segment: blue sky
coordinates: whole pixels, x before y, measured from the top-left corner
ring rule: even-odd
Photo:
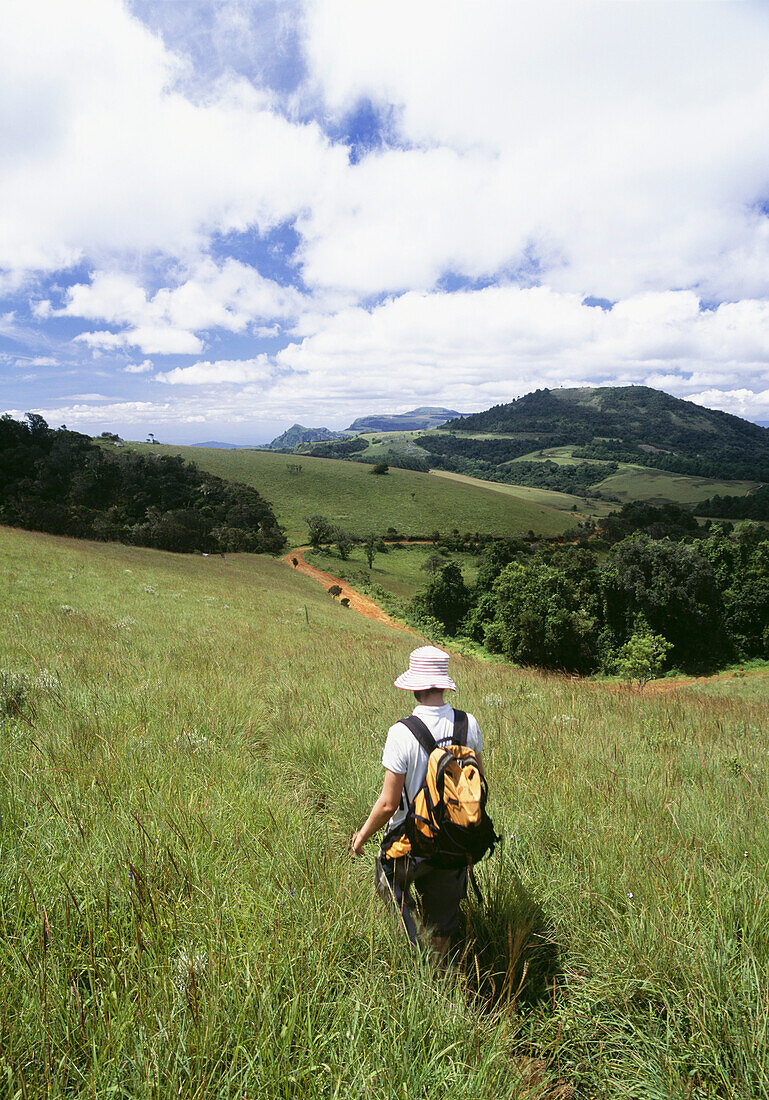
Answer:
[[[769,420],[769,43],[769,9],[762,3],[607,1],[572,2],[348,0],[160,0],[7,0],[0,60],[0,139],[6,154],[0,167],[0,407],[18,416],[31,409],[78,430],[180,441],[264,442],[293,422],[342,428],[357,415],[434,403],[473,412],[541,386],[645,384],[756,420]]]

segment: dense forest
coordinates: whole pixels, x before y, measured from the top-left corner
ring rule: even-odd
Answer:
[[[574,457],[611,462],[629,462],[688,475],[735,479],[769,480],[769,430],[733,415],[698,406],[645,386],[537,390],[513,402],[447,423],[438,432],[454,432],[525,433],[522,439],[499,440],[498,456],[506,452],[508,460],[550,446],[575,445]],[[461,449],[457,435],[444,453],[470,455]]]
[[[333,458],[343,459],[351,457],[368,448],[368,441],[359,437],[354,437],[335,441],[327,441],[315,443],[302,452],[314,457]]]
[[[691,671],[709,671],[736,659],[769,658],[769,531],[755,523],[698,526],[690,511],[671,505],[659,508],[644,504],[630,504],[592,528],[577,528],[572,543],[548,544],[529,539],[496,540],[485,547],[475,585],[466,586],[458,563],[448,561],[413,600],[410,611],[423,629],[471,639],[517,663],[580,673],[614,672],[630,650],[655,649],[666,658],[659,664]]]
[[[739,519],[748,519],[760,521],[769,521],[769,485],[763,485],[751,491],[747,496],[724,496],[716,495],[712,498],[701,502],[694,508],[695,514],[716,518]]]
[[[128,450],[108,450],[84,435],[64,429],[53,430],[37,414],[28,414],[25,421],[17,421],[6,415],[0,418],[0,523],[60,535],[122,542],[180,552],[278,552],[286,542],[269,504],[253,488],[224,481],[173,455],[144,455]]]

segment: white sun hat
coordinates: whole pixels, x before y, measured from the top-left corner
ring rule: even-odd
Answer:
[[[409,669],[398,677],[393,685],[403,690],[422,691],[432,688],[457,690],[454,681],[448,676],[448,667],[449,655],[437,647],[427,645],[413,650],[410,655]]]

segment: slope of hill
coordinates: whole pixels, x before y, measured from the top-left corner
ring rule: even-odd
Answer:
[[[391,1100],[394,1095],[440,1097],[765,1096],[769,1057],[765,1042],[769,901],[766,892],[769,694],[748,678],[694,685],[671,694],[643,694],[451,656],[462,704],[480,720],[490,779],[490,812],[505,842],[476,869],[486,903],[469,900],[453,970],[442,976],[408,950],[398,924],[372,892],[373,840],[364,859],[350,860],[349,839],[381,787],[381,740],[405,704],[391,682],[406,665],[413,640],[335,605],[319,586],[271,558],[190,556],[0,529],[4,626],[0,641],[1,824],[3,1071],[8,1096],[261,1097]]]
[[[716,478],[769,480],[769,429],[727,413],[708,409],[646,386],[538,390],[510,403],[448,423],[436,434],[418,441],[433,453],[473,457],[498,464],[532,451],[553,446],[576,445],[573,458],[631,463],[683,474]],[[492,440],[469,439],[466,432],[490,434]],[[435,442],[444,435],[444,443]]]
[[[404,535],[417,536],[454,529],[500,535],[524,534],[531,529],[542,535],[559,534],[574,524],[574,515],[564,509],[560,495],[554,494],[554,504],[536,503],[514,494],[506,496],[489,489],[455,483],[423,473],[392,468],[386,476],[372,476],[371,467],[362,463],[252,450],[225,451],[196,449],[192,453],[197,466],[228,480],[258,485],[271,502],[278,520],[294,545],[307,541],[306,516],[319,513],[354,534],[383,533],[391,526]],[[168,445],[131,444],[135,449],[187,456],[190,449]]]
[[[425,430],[436,427],[448,420],[454,419],[462,415],[456,411],[439,407],[427,407],[418,408],[402,414],[378,414],[357,418],[350,426],[348,431],[358,432],[413,431]]]

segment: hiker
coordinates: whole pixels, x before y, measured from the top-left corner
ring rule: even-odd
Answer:
[[[459,904],[466,895],[470,859],[461,854],[462,865],[445,866],[445,860],[415,856],[404,836],[409,808],[425,782],[428,770],[428,747],[448,747],[454,743],[467,745],[468,763],[477,764],[477,770],[483,778],[482,740],[477,721],[472,715],[453,710],[444,700],[445,690],[456,691],[456,685],[448,674],[448,654],[433,646],[424,646],[411,651],[408,670],[395,679],[395,688],[413,691],[417,703],[411,717],[398,722],[389,728],[382,759],[385,772],[383,788],[365,823],[353,836],[352,852],[360,855],[367,840],[384,825],[388,825],[377,863],[377,889],[381,896],[392,896],[399,910],[411,942],[417,944],[418,938],[411,911],[414,907],[411,888],[420,896],[423,922],[430,931],[433,949],[440,958],[446,953],[451,937],[459,927]],[[484,851],[493,846],[494,832],[481,804],[486,842]],[[485,802],[485,780],[475,780],[483,785]]]

